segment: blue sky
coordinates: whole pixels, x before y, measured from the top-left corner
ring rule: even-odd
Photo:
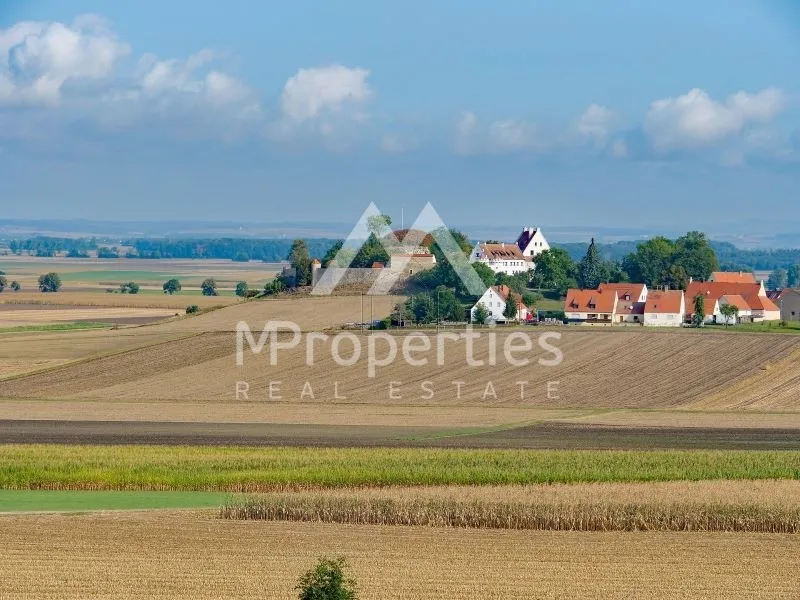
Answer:
[[[654,228],[739,223],[755,213],[784,227],[793,222],[800,191],[800,12],[790,0],[676,2],[509,1],[311,2],[193,1],[6,0],[0,9],[0,217],[15,218],[171,219],[277,221],[354,221],[370,201],[394,215],[404,206],[408,215],[430,200],[448,222],[500,225],[511,220],[544,226],[586,225]]]

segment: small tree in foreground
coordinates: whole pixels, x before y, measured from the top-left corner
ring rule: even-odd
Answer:
[[[518,308],[516,299],[514,297],[513,293],[510,293],[506,301],[505,307],[503,312],[503,316],[508,320],[514,320],[517,318]]]
[[[195,314],[199,313],[199,307],[196,305],[191,305],[187,306],[186,311],[185,311],[187,315]]]
[[[301,577],[295,589],[299,592],[298,600],[356,600],[355,581],[345,576],[346,560],[342,557],[334,559],[321,558],[316,566]]]
[[[10,287],[12,291],[17,292],[21,290],[22,289],[20,284],[16,281],[12,281]]]
[[[120,293],[125,294],[132,294],[134,295],[139,293],[140,289],[139,285],[134,282],[128,282],[120,286]]]
[[[62,282],[59,275],[56,273],[49,273],[39,277],[38,284],[40,291],[44,293],[53,292],[58,292],[62,286]]]
[[[486,323],[489,317],[488,311],[486,307],[483,303],[478,303],[473,314],[473,321],[478,324],[482,325]]]
[[[705,321],[706,316],[705,305],[705,297],[701,294],[697,294],[694,298],[694,307],[693,324],[697,327],[702,327]]]
[[[720,310],[721,314],[725,317],[725,321],[726,327],[732,323],[730,322],[736,323],[739,312],[739,308],[731,304],[724,304],[720,306]]]

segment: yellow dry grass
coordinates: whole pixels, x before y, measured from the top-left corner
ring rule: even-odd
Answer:
[[[704,398],[693,404],[694,407],[705,409],[742,409],[773,410],[800,409],[800,349],[790,355],[773,363],[764,363],[758,371],[747,378]]]
[[[4,575],[0,582],[0,596],[7,599],[152,598],[196,599],[211,598],[297,598],[293,589],[299,575],[313,566],[320,556],[344,555],[348,559],[364,600],[444,600],[532,598],[617,600],[669,598],[726,600],[785,599],[797,597],[796,558],[800,545],[800,536],[766,534],[592,533],[438,529],[424,528],[222,521],[195,513],[129,513],[80,515],[29,515],[0,517],[0,557]]]
[[[174,316],[178,313],[173,309],[133,308],[76,308],[33,310],[0,310],[0,327],[12,327],[81,321],[88,321],[99,323],[117,320],[132,319],[148,319],[157,320]]]

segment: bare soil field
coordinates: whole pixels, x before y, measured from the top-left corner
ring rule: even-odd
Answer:
[[[39,292],[26,291],[0,294],[0,316],[6,311],[19,310],[21,306],[25,310],[40,309],[55,310],[97,308],[166,309],[183,312],[188,304],[196,304],[203,310],[242,303],[241,299],[233,295],[229,295],[210,297],[199,295],[178,294],[174,295],[156,294],[111,294],[101,291],[79,290],[43,294]]]
[[[4,566],[0,596],[13,600],[32,598],[67,600],[82,598],[294,598],[296,579],[322,556],[346,555],[364,600],[472,599],[505,600],[510,598],[599,599],[659,598],[708,599],[795,598],[797,593],[796,564],[800,536],[771,534],[601,533],[515,531],[221,521],[210,515],[188,512],[142,512],[81,515],[24,515],[0,517],[0,560]]]
[[[426,408],[418,408],[418,417],[429,417],[425,425],[319,425],[240,422],[201,422],[127,421],[26,420],[19,414],[12,414],[8,420],[0,420],[0,443],[86,444],[99,445],[185,445],[285,447],[372,448],[442,448],[588,450],[800,450],[800,429],[699,427],[681,428],[548,423],[526,426],[477,427],[456,429],[442,425]]]
[[[92,308],[82,307],[50,309],[32,308],[20,308],[26,305],[20,305],[11,310],[0,306],[0,327],[13,327],[64,322],[87,322],[117,324],[122,324],[139,322],[143,324],[158,321],[178,315],[174,309],[134,308],[116,308],[104,307]]]
[[[341,356],[350,357],[353,343],[363,347],[362,357],[350,367],[336,364],[331,340],[315,342],[313,364],[308,364],[305,339],[293,349],[278,350],[276,365],[271,364],[269,348],[257,356],[246,349],[242,367],[236,365],[234,319],[280,318],[305,317],[305,326],[320,327],[341,321],[350,309],[337,298],[321,298],[288,304],[293,300],[256,302],[162,325],[140,328],[141,333],[186,334],[197,331],[216,331],[110,356],[102,356],[3,383],[2,395],[7,398],[31,398],[121,400],[129,401],[158,400],[236,402],[237,382],[248,382],[248,402],[334,402],[424,406],[437,405],[515,406],[548,408],[667,409],[691,407],[711,394],[719,394],[762,371],[764,365],[797,360],[789,354],[797,348],[794,336],[709,333],[702,335],[680,333],[561,331],[559,339],[548,342],[564,353],[561,364],[544,367],[536,361],[554,356],[537,345],[538,332],[527,332],[533,348],[523,355],[531,361],[525,367],[507,364],[500,349],[497,365],[490,365],[490,341],[488,333],[475,342],[472,354],[483,366],[470,365],[467,359],[468,347],[464,340],[446,342],[444,366],[438,366],[436,348],[423,355],[428,363],[414,367],[401,357],[405,334],[393,335],[399,357],[390,365],[375,368],[374,377],[370,377],[367,356],[370,337],[354,334],[342,343]],[[793,411],[800,381],[790,378],[780,388],[787,405],[772,404],[772,410]],[[375,342],[377,359],[389,356],[386,338]],[[495,343],[501,350],[511,332],[497,332]],[[329,305],[338,307],[338,314],[324,309]],[[737,405],[735,394],[730,396],[731,405]]]

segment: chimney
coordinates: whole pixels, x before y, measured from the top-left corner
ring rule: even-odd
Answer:
[[[690,276],[689,281],[690,284],[693,283],[693,277],[691,277]]]

